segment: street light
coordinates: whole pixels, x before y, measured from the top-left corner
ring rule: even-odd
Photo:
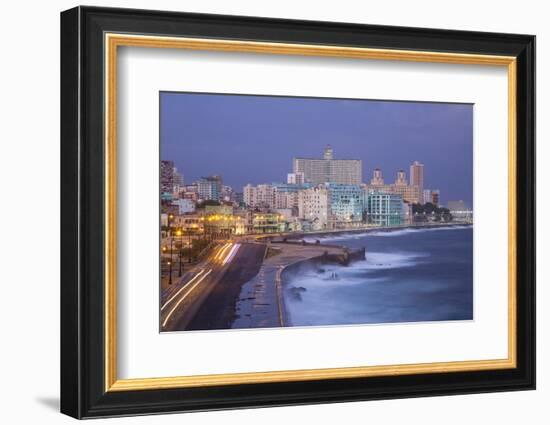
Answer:
[[[170,237],[170,261],[168,262],[169,268],[169,280],[168,284],[171,285],[172,285],[172,257],[173,249],[172,242],[173,244],[173,239],[174,238]]]
[[[181,277],[182,275],[182,262],[183,242],[183,233],[179,228],[176,232],[176,236],[180,236],[180,240],[179,259],[179,270],[178,277]]]

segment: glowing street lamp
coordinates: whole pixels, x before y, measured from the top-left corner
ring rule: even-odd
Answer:
[[[182,275],[182,260],[183,240],[183,234],[182,230],[178,229],[176,232],[176,236],[180,236],[180,240],[179,259],[179,270],[178,277],[181,277]]]
[[[168,284],[171,285],[172,283],[172,262],[173,244],[173,239],[171,236],[170,241],[170,259],[168,263],[169,267],[169,280]]]

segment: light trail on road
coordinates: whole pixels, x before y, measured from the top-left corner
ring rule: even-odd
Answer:
[[[195,276],[174,294],[171,298],[167,300],[163,306],[161,307],[161,311],[175,298],[190,284],[201,275],[204,271],[204,269],[201,269]]]
[[[171,311],[170,311],[162,324],[163,328],[167,323],[171,316],[177,308],[194,289],[212,272],[212,269],[211,269],[203,275],[202,276],[181,298],[176,304]]]
[[[216,259],[222,250],[225,246],[225,244],[220,247],[214,249],[215,253],[214,251],[210,256],[211,259]]]
[[[222,265],[223,264],[224,265],[233,259],[240,246],[240,244],[235,244],[223,261]]]
[[[221,249],[218,253],[214,259],[222,261],[221,260],[226,250],[230,247],[231,247],[232,243],[226,243]]]

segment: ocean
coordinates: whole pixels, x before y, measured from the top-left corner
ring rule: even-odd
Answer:
[[[348,266],[326,265],[302,269],[296,274],[285,275],[284,293],[286,310],[292,326],[311,326],[436,321],[473,320],[473,226],[459,227],[420,229],[405,229],[345,235],[322,238],[320,242],[354,248],[366,247],[365,260],[354,262]]]

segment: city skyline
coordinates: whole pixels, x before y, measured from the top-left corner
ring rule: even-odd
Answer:
[[[162,92],[161,97],[161,160],[172,160],[182,174],[187,184],[209,175],[221,175],[224,183],[239,191],[247,184],[254,185],[286,181],[287,173],[292,172],[294,158],[321,158],[326,145],[332,145],[335,159],[359,159],[362,163],[362,181],[369,183],[375,169],[381,169],[386,183],[393,183],[399,170],[406,171],[406,178],[410,181],[409,167],[417,160],[425,166],[424,188],[440,189],[443,202],[460,199],[472,204],[472,105],[360,100],[202,94]],[[274,147],[265,154],[266,145]]]

